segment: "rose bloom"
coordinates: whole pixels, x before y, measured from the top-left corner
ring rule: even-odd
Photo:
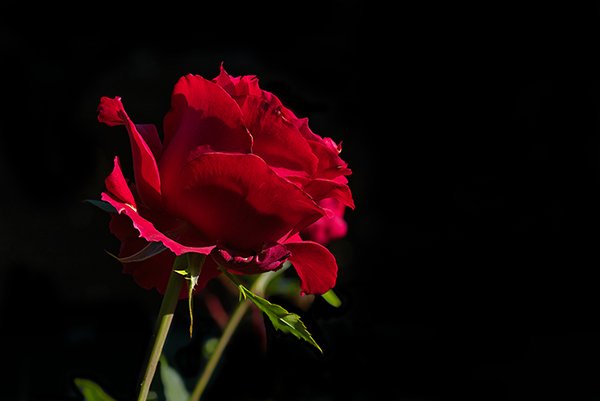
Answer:
[[[255,76],[232,77],[222,67],[220,73],[213,81],[197,75],[186,75],[176,83],[171,100],[171,108],[164,118],[162,140],[155,125],[133,123],[125,111],[120,98],[101,97],[97,120],[110,126],[124,125],[128,132],[131,146],[135,185],[124,178],[117,156],[112,171],[105,181],[106,190],[101,197],[119,212],[111,216],[110,230],[121,242],[119,257],[123,259],[136,254],[145,256],[122,260],[125,272],[130,273],[140,286],[164,292],[175,256],[191,252],[208,255],[201,270],[197,291],[224,269],[237,274],[253,274],[279,269],[286,260],[290,261],[299,276],[303,293],[322,294],[334,286],[338,269],[334,256],[319,242],[303,240],[300,233],[318,220],[331,217],[330,203],[334,201],[342,207],[355,207],[346,177],[352,173],[340,156],[341,147],[331,139],[318,136],[309,129],[307,119],[298,118],[271,93],[261,89]],[[150,246],[164,252],[143,252]]]

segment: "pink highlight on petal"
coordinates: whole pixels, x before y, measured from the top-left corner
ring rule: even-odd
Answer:
[[[327,215],[312,224],[302,231],[302,235],[307,239],[326,245],[332,241],[345,237],[348,229],[346,221],[344,219],[345,206],[336,199],[330,198],[320,200],[319,204],[323,209],[327,211]]]

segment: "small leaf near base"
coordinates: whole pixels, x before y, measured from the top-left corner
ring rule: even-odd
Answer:
[[[342,303],[340,299],[335,293],[332,288],[330,290],[321,295],[324,300],[333,307],[338,308],[342,305]]]
[[[85,400],[86,401],[115,401],[114,399],[104,392],[104,390],[97,384],[90,380],[81,378],[75,378],[74,381],[76,385],[81,392]]]
[[[313,338],[302,321],[299,315],[289,312],[284,308],[279,305],[274,304],[263,298],[255,294],[244,286],[240,284],[238,286],[240,290],[240,297],[251,300],[255,305],[269,317],[269,319],[275,328],[285,333],[289,333],[300,339],[304,340],[318,349],[322,354],[323,351]]]

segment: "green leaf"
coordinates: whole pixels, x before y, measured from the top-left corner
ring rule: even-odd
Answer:
[[[84,201],[85,202],[95,206],[106,212],[111,213],[117,213],[117,210],[111,205],[107,202],[99,200],[91,199],[89,199]]]
[[[341,306],[342,302],[332,289],[330,289],[330,290],[323,294],[322,293],[322,298],[328,303],[332,306],[337,308]]]
[[[315,347],[323,354],[323,351],[313,338],[302,321],[299,315],[289,312],[279,305],[274,304],[250,291],[243,285],[239,284],[240,296],[245,299],[249,299],[262,311],[269,317],[269,319],[275,328],[282,331],[282,332],[289,333],[307,342]]]
[[[95,383],[90,380],[79,378],[75,378],[74,381],[76,385],[79,389],[84,397],[85,401],[115,401],[112,397],[105,393],[103,389],[99,385]]]
[[[107,251],[107,253],[122,263],[140,262],[150,258],[168,249],[163,243],[159,242],[150,242],[148,245],[136,253],[132,255],[125,257],[121,258]]]
[[[164,393],[166,401],[187,401],[190,395],[186,387],[182,378],[176,370],[169,365],[163,354],[160,360],[160,375],[164,390]]]
[[[197,284],[200,273],[206,257],[204,254],[192,253],[187,253],[176,257],[173,267],[175,273],[182,275],[188,282],[188,306],[190,318],[189,334],[192,338],[193,330],[193,291]]]

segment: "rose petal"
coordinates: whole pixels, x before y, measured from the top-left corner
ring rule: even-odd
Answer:
[[[150,242],[161,242],[174,253],[178,255],[189,252],[205,254],[209,254],[214,246],[197,247],[184,245],[174,240],[155,228],[154,224],[138,214],[137,208],[133,205],[117,199],[109,193],[103,192],[101,198],[102,200],[107,202],[115,208],[119,214],[123,214],[130,218],[134,227],[139,232],[139,236]]]
[[[131,205],[136,207],[136,203],[133,195],[122,172],[122,171],[118,157],[115,157],[113,163],[113,170],[105,180],[105,185],[109,192],[123,202]]]
[[[299,160],[303,160],[304,171],[315,172],[315,177],[329,179],[342,175],[350,175],[351,171],[340,157],[341,145],[337,145],[331,138],[323,138],[313,132],[309,127],[307,118],[299,118],[289,109],[282,105],[281,101],[272,93],[259,89],[257,77],[251,76],[232,77],[222,69],[215,81],[225,89],[238,103],[244,113],[244,118],[254,138],[254,153],[258,154],[275,167],[282,167],[287,175],[298,175],[293,171],[299,168],[288,169],[291,161],[297,164]],[[297,145],[299,138],[285,139],[285,141],[294,141],[295,147],[285,147],[285,142],[280,138],[286,138],[281,134],[286,131],[279,128],[275,129],[262,122],[261,118],[268,118],[277,125],[277,121],[265,112],[272,110],[276,116],[295,127],[294,135],[299,133],[302,138],[310,147],[311,159],[318,158],[318,165],[316,170],[307,156],[307,150]],[[289,158],[287,166],[281,164],[281,158]],[[278,138],[275,144],[270,143],[274,136]],[[264,137],[261,132],[261,128],[266,128]],[[261,99],[263,104],[251,98]],[[286,132],[291,134],[291,130]]]
[[[312,179],[301,177],[288,177],[289,180],[297,184],[317,202],[327,198],[333,198],[338,200],[344,205],[354,209],[355,205],[350,188],[346,185],[332,180],[322,179]],[[337,178],[344,178],[343,176]]]
[[[298,231],[315,221],[324,213],[310,197],[295,185],[274,173],[260,157],[250,154],[206,153],[189,162],[181,171],[178,181],[174,187],[179,192],[173,192],[166,200],[169,210],[178,213],[180,217],[191,223],[211,241],[238,251],[260,251],[265,244],[273,243],[291,230]]]
[[[110,126],[121,125],[125,125],[128,133],[132,150],[132,156],[134,167],[134,171],[136,186],[140,197],[143,202],[152,206],[159,206],[161,202],[161,187],[159,174],[155,158],[150,148],[125,111],[119,96],[113,99],[106,97],[102,97],[98,110],[98,120]],[[147,136],[151,136],[146,127],[144,130]]]
[[[221,63],[220,73],[213,81],[223,88],[231,97],[235,98],[238,104],[243,104],[244,97],[250,95],[260,96],[263,91],[259,88],[257,76],[252,75],[235,77],[228,74]]]
[[[234,77],[229,75],[221,65],[220,74],[214,80],[234,98],[241,108],[245,123],[253,137],[253,152],[261,157],[271,166],[275,168],[280,168],[288,175],[312,175],[316,170],[318,161],[311,148],[294,123],[285,117],[297,118],[291,112],[284,114],[287,110],[276,96],[259,88],[258,79],[254,76],[246,76]]]
[[[335,258],[325,247],[315,242],[309,241],[304,241],[300,242],[287,242],[285,245],[291,252],[289,259],[299,276],[301,281],[301,289],[304,294],[322,294],[326,292],[334,286],[336,281],[338,268]]]
[[[317,170],[316,177],[329,179],[344,175],[350,175],[351,171],[348,167],[347,163],[343,161],[339,155],[339,147],[329,138],[324,138],[319,141],[308,141],[314,153],[319,158],[319,165]]]
[[[235,101],[217,84],[197,75],[188,74],[180,79],[174,87],[171,102],[171,109],[164,118],[165,132],[164,146],[169,148],[173,147],[177,149],[168,151],[178,153],[184,150],[192,150],[201,145],[215,151],[241,152],[246,153],[251,151],[252,139],[245,128],[240,110]]]
[[[162,154],[162,148],[163,148],[156,126],[152,124],[135,124],[136,128],[150,149],[154,157],[157,162],[159,161]]]
[[[241,107],[245,122],[254,139],[253,152],[261,157],[271,166],[284,168],[294,171],[299,171],[301,175],[313,175],[316,171],[319,162],[305,138],[301,135],[296,126],[286,119],[281,112],[282,108],[281,102],[273,95],[264,91],[262,96],[247,96]]]
[[[175,255],[169,251],[165,251],[141,262],[123,263],[124,272],[132,275],[137,284],[146,289],[156,288],[159,292],[164,293],[174,259]],[[119,253],[119,257],[126,257],[134,254],[148,245],[147,241],[137,235],[137,231],[133,227],[130,219],[122,215],[112,215],[109,227],[111,232],[121,241],[121,245]]]
[[[169,251],[165,251],[145,260],[139,262],[123,263],[123,271],[128,274],[132,275],[137,284],[146,289],[156,288],[162,294],[165,292],[167,284],[173,265],[175,259],[175,255]],[[138,232],[133,226],[131,220],[123,215],[112,215],[110,223],[110,230],[121,242],[119,257],[126,257],[134,254],[148,245],[146,240],[138,236]],[[211,258],[207,258],[202,268],[198,283],[195,288],[195,292],[201,291],[206,285],[209,280],[215,277],[220,273]],[[189,292],[185,287],[181,289],[180,298],[187,298]]]
[[[347,224],[343,217],[345,210],[345,205],[334,198],[325,198],[317,203],[327,212],[327,216],[323,217],[303,230],[302,234],[304,238],[317,242],[323,245],[325,245],[334,240],[345,237],[347,233]]]
[[[252,138],[244,125],[240,109],[236,102],[217,84],[195,75],[186,75],[179,80],[175,86],[171,100],[171,109],[164,118],[165,135],[163,145],[163,152],[160,162],[160,170],[163,181],[163,191],[166,193],[173,190],[182,166],[188,161],[199,154],[210,151],[217,151],[241,153],[250,153],[252,146]]]
[[[121,97],[110,98],[102,96],[100,100],[100,103],[97,109],[98,115],[98,121],[112,127],[120,125],[124,125],[128,117],[126,115],[123,107],[121,101]]]
[[[231,271],[238,274],[255,274],[280,269],[283,263],[290,256],[290,251],[284,245],[276,243],[270,246],[257,253],[251,254],[240,254],[235,251],[223,248],[214,248],[211,255],[216,262]]]

